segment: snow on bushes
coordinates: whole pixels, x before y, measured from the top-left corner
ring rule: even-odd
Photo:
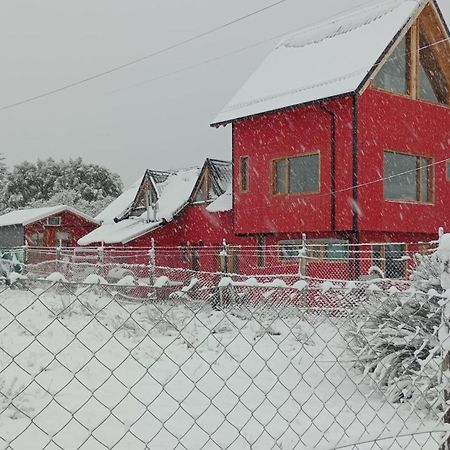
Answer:
[[[366,375],[387,394],[391,401],[400,402],[410,399],[416,404],[427,409],[434,409],[438,406],[439,392],[438,386],[441,361],[441,349],[438,334],[441,322],[441,310],[440,303],[442,290],[439,277],[440,270],[438,257],[434,254],[426,256],[416,255],[416,268],[411,276],[412,285],[409,289],[403,290],[393,287],[381,290],[367,289],[368,301],[357,308],[355,320],[351,326],[347,336],[349,347],[355,356],[354,365]]]

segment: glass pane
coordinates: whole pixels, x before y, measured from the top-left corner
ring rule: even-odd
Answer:
[[[408,92],[407,73],[406,38],[405,36],[399,44],[389,59],[384,64],[382,68],[375,78],[374,81],[376,87],[398,93],[407,94]]]
[[[432,84],[426,73],[422,63],[420,64],[419,75],[420,84],[419,95],[420,99],[426,100],[434,102],[438,102],[438,98],[434,91]]]
[[[419,77],[419,98],[426,100],[446,104],[448,103],[449,91],[448,81],[442,71],[436,58],[435,53],[436,49],[435,46],[430,45],[428,41],[425,37],[424,33],[420,33],[420,45],[419,58],[420,62]]]
[[[410,201],[414,201],[418,200],[417,165],[417,158],[413,156],[389,152],[384,152],[384,193],[385,199],[389,199]]]
[[[430,184],[430,174],[431,168],[427,166],[431,163],[427,158],[420,158],[421,166],[420,170],[421,174],[420,200],[420,201],[425,202],[431,202]]]
[[[315,192],[319,191],[319,155],[313,155],[303,156],[289,159],[289,169],[290,175],[289,182],[290,180],[289,191],[291,193],[298,193]]]
[[[332,243],[334,244],[328,244],[326,252],[326,257],[327,259],[338,260],[344,260],[348,258],[348,246],[344,244],[338,244]]]
[[[241,160],[241,190],[243,191],[247,191],[248,189],[248,157],[242,157]]]
[[[447,161],[446,166],[446,173],[447,179],[449,179],[450,181],[450,161]]]
[[[275,161],[275,193],[286,193],[287,191],[286,186],[287,188],[286,177],[286,160],[277,160],[279,161]]]
[[[207,184],[204,180],[201,185],[197,191],[196,196],[195,194],[194,202],[198,203],[202,202],[206,202],[208,197],[207,188]]]

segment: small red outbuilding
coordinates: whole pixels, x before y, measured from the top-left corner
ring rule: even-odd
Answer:
[[[39,208],[32,208],[12,211],[4,215],[0,216],[0,248],[5,248],[18,247],[26,245],[36,247],[71,247],[76,246],[79,238],[92,231],[98,226],[98,222],[93,218],[71,207],[63,205]]]

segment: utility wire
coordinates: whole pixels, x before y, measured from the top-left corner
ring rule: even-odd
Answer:
[[[231,21],[179,42],[153,52],[136,59],[127,62],[109,69],[79,80],[25,99],[0,107],[0,111],[11,109],[24,104],[36,101],[36,100],[56,94],[61,92],[87,83],[106,76],[155,57],[172,50],[178,48],[224,29],[230,26],[273,8],[290,0],[279,0],[279,1],[235,19]]]

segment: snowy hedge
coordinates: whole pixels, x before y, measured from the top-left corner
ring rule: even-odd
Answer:
[[[368,301],[359,307],[356,313],[356,318],[348,333],[349,346],[354,354],[355,366],[359,369],[386,393],[391,401],[400,402],[409,399],[428,409],[435,409],[439,402],[438,388],[441,359],[440,345],[438,335],[441,319],[441,309],[439,305],[441,289],[439,275],[439,264],[436,255],[424,256],[416,255],[417,266],[411,277],[412,285],[409,289],[402,291],[393,286],[387,290],[368,292]]]

